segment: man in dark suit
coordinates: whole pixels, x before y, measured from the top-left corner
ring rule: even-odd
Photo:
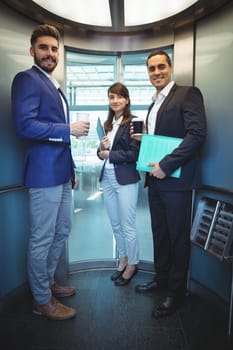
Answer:
[[[150,81],[156,89],[152,104],[149,109],[146,121],[146,128],[148,133],[184,139],[181,143],[172,153],[167,155],[159,162],[151,163],[152,169],[150,173],[146,175],[146,186],[148,186],[148,194],[154,249],[154,264],[156,274],[152,282],[136,286],[136,291],[142,293],[159,290],[164,287],[167,292],[165,299],[152,312],[153,317],[158,318],[172,313],[183,304],[186,293],[187,277],[190,255],[190,234],[193,190],[199,188],[201,183],[199,153],[206,137],[206,119],[203,98],[199,89],[195,87],[178,86],[175,82],[171,80],[172,68],[170,57],[164,51],[155,51],[148,56],[147,65]],[[182,168],[180,178],[175,178],[170,176],[178,167]]]
[[[71,287],[58,285],[54,280],[54,275],[63,247],[71,228],[71,205],[72,187],[75,183],[74,163],[72,159],[70,144],[70,135],[78,136],[87,135],[89,128],[89,123],[81,121],[69,125],[69,113],[67,101],[59,86],[58,82],[51,75],[58,63],[60,34],[55,27],[48,25],[41,25],[34,30],[31,36],[31,44],[30,53],[35,63],[32,68],[17,74],[12,82],[12,111],[15,121],[17,133],[22,138],[27,140],[27,150],[25,158],[24,183],[29,189],[30,219],[30,232],[28,254],[28,271],[29,281],[34,300],[33,312],[55,320],[61,320],[70,318],[75,316],[75,310],[62,304],[55,299],[56,296],[61,297],[70,296],[75,293],[75,288]]]

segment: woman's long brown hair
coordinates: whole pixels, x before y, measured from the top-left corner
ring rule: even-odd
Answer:
[[[129,93],[128,88],[127,90],[126,86],[119,82],[114,83],[110,88],[109,86],[108,93],[108,97],[110,93],[113,93],[121,96],[127,99],[128,99],[128,103],[125,107],[124,111],[123,112],[123,117],[122,121],[120,125],[125,125],[132,117],[131,113],[131,109]],[[107,119],[104,124],[104,129],[107,131],[111,131],[112,129],[112,124],[115,113],[109,106],[109,110]]]

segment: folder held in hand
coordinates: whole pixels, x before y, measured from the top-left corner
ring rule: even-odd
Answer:
[[[102,124],[100,118],[98,117],[96,128],[96,130],[100,141],[105,135],[106,135]]]
[[[142,137],[137,165],[137,170],[141,171],[150,172],[153,167],[148,165],[148,163],[153,162],[158,162],[167,155],[171,153],[176,148],[177,148],[183,139],[181,138],[176,138],[158,135],[143,134]],[[170,176],[178,178],[180,177],[181,167],[173,172]]]

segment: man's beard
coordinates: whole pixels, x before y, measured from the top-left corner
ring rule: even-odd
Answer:
[[[48,73],[52,73],[56,67],[58,63],[53,57],[49,56],[43,58],[39,60],[36,56],[34,56],[34,60],[35,64],[36,64],[42,69],[46,72]],[[53,60],[51,61],[55,64],[53,66],[49,66],[45,64],[43,64],[44,61],[45,63],[47,59]]]

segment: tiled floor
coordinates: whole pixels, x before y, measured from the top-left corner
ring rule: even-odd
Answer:
[[[136,294],[134,288],[137,283],[151,280],[151,274],[140,271],[126,287],[116,287],[110,279],[111,269],[86,271],[70,275],[67,284],[76,286],[78,290],[75,296],[63,299],[64,303],[77,309],[77,315],[74,319],[63,321],[50,321],[42,317],[33,315],[31,311],[31,296],[26,287],[15,292],[0,305],[0,350],[7,350],[139,350],[224,350],[233,349],[233,344],[227,336],[227,310],[221,310],[210,302],[205,302],[203,298],[195,294],[190,294],[187,298],[185,305],[173,315],[163,319],[156,320],[151,317],[151,311],[163,296],[152,293],[144,295]]]

